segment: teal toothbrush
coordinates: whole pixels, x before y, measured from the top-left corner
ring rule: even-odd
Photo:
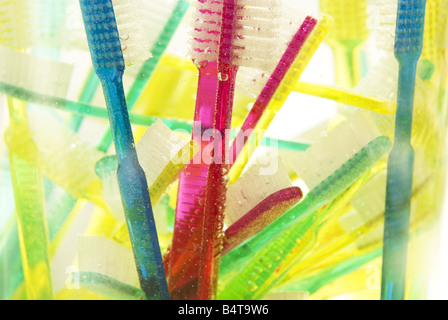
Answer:
[[[117,174],[123,206],[136,262],[141,288],[147,299],[169,299],[168,291],[156,228],[145,175],[138,161],[132,130],[129,119],[122,79],[125,66],[124,59],[116,23],[113,5],[111,0],[80,0],[81,9],[94,68],[99,78],[103,88],[118,161],[118,167]]]
[[[416,71],[416,66],[422,51],[422,47],[426,0],[399,0],[398,5],[394,52],[399,64],[398,94],[394,144],[388,160],[386,194],[382,280],[381,299],[386,300],[404,300],[406,263],[409,228],[410,205],[412,194],[412,184],[414,153],[411,142],[414,91]]]

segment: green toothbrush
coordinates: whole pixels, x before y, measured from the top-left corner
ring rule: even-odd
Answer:
[[[371,141],[329,177],[308,193],[305,199],[245,244],[242,248],[249,252],[251,259],[226,286],[219,296],[220,299],[240,299],[261,298],[253,294],[262,292],[257,288],[262,286],[266,279],[293,250],[308,240],[302,238],[307,230],[316,222],[317,215],[311,215],[317,209],[355,182],[366,170],[372,166],[388,152],[390,147],[390,142],[387,137],[381,136]],[[237,249],[227,255],[231,259],[244,252]]]

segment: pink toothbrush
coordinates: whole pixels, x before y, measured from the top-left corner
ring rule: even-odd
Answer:
[[[215,236],[204,231],[204,216],[212,213],[204,208],[206,193],[207,176],[212,172],[213,177],[220,176],[221,164],[209,170],[211,157],[222,160],[219,155],[225,155],[224,149],[215,146],[214,152],[210,155],[211,147],[219,144],[216,133],[220,133],[222,138],[226,138],[225,129],[230,127],[231,113],[235,81],[234,77],[238,66],[250,65],[252,67],[264,66],[273,64],[265,58],[272,56],[265,48],[270,48],[276,33],[275,16],[277,0],[262,1],[261,6],[254,12],[250,12],[252,3],[261,1],[245,1],[243,6],[238,4],[243,0],[234,1],[212,0],[196,0],[193,5],[196,9],[193,33],[193,44],[192,57],[199,70],[198,98],[195,116],[196,123],[193,132],[193,140],[199,142],[202,148],[200,153],[183,173],[180,180],[172,245],[167,263],[169,271],[168,275],[170,291],[173,298],[178,299],[197,298],[199,271],[205,269],[200,267],[203,244]],[[225,185],[221,179],[217,186],[221,186],[219,194],[225,196]],[[239,13],[232,16],[228,9],[223,15],[224,8],[230,6],[231,10],[235,10]],[[242,52],[247,50],[244,45],[254,49],[254,44],[258,51]],[[253,14],[262,19],[256,20],[248,19]],[[177,288],[188,287],[188,292]],[[234,32],[232,23],[234,24],[238,32]],[[258,38],[262,31],[265,37]],[[251,39],[250,45],[244,43]],[[216,232],[212,227],[211,233]],[[264,24],[260,29],[260,22]]]
[[[254,12],[259,14],[265,10],[269,14],[276,3],[272,1],[265,1],[260,5],[260,1],[223,0],[222,20],[218,60],[218,75],[219,81],[218,86],[216,108],[214,118],[214,129],[212,159],[209,168],[205,193],[205,208],[199,267],[198,299],[203,300],[215,299],[220,257],[224,237],[223,228],[227,183],[227,173],[229,169],[228,152],[228,141],[230,132],[236,77],[239,66],[246,65],[257,68],[257,62],[252,55],[245,55],[244,51],[246,43],[238,43],[238,41],[255,34],[247,32],[244,28],[251,25]],[[266,18],[265,12],[258,17]],[[262,20],[253,20],[259,24]]]
[[[245,133],[252,131],[255,128],[276,92],[289,69],[302,48],[303,45],[313,30],[317,23],[317,19],[307,16],[300,27],[295,34],[272,74],[263,89],[245,120],[241,128],[237,134],[231,146],[231,154],[232,158],[230,163],[232,166],[249,138]]]

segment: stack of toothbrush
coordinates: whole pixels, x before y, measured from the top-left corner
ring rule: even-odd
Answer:
[[[4,138],[0,144],[0,299],[184,300],[427,299],[431,274],[438,259],[439,234],[444,202],[446,171],[445,149],[448,120],[448,0],[69,0],[0,0],[0,94],[0,131]],[[317,112],[320,120],[308,116]]]

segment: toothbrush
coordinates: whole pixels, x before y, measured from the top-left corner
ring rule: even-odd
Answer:
[[[213,128],[213,120],[218,82],[217,53],[219,40],[217,35],[219,33],[222,4],[218,1],[192,1],[193,15],[193,24],[190,34],[192,41],[189,54],[199,73],[194,116],[194,122],[192,130],[192,140],[200,146],[200,150],[180,175],[174,225],[173,236],[169,253],[169,259],[165,258],[168,271],[168,282],[170,293],[174,299],[186,299],[187,293],[178,289],[191,280],[186,270],[192,265],[196,271],[199,254],[197,247],[201,240],[205,184],[209,159],[204,159],[203,154],[204,148],[211,141],[211,137],[205,137],[204,133]],[[192,283],[193,291],[197,288],[197,283]],[[197,270],[195,278],[197,279]]]
[[[147,299],[169,299],[168,291],[156,229],[145,175],[138,161],[131,127],[127,110],[122,80],[125,64],[115,18],[114,10],[111,0],[94,1],[90,0],[80,0],[80,3],[93,65],[102,85],[107,105],[117,154],[118,166],[117,174],[122,200],[132,244],[141,287]]]
[[[381,155],[388,151],[390,144],[389,138],[381,135],[372,119],[363,113],[359,111],[349,119],[333,129],[328,135],[312,145],[302,154],[297,154],[297,160],[300,165],[296,170],[310,191],[301,202],[284,214],[262,231],[245,243],[239,246],[224,256],[220,271],[226,271],[226,264],[231,261],[230,266],[245,260],[254,252],[260,248],[270,238],[281,234],[282,230],[291,226],[292,221],[299,221],[305,216],[310,214],[320,207],[334,198],[359,179],[366,170],[377,162]],[[357,152],[370,143],[382,152],[374,156],[369,153]],[[346,166],[352,167],[346,175],[344,172]]]
[[[328,237],[323,236],[325,243],[321,246],[317,247],[311,255],[306,259],[302,261],[290,271],[283,282],[287,281],[293,277],[300,277],[303,272],[309,269],[312,269],[316,262],[328,259],[333,253],[341,250],[341,245],[346,248],[350,246],[355,242],[361,253],[363,252],[366,245],[366,241],[375,242],[375,245],[382,246],[382,238],[384,207],[384,202],[386,191],[386,162],[382,161],[375,166],[375,176],[358,191],[350,201],[350,206],[354,210],[337,221],[336,224],[342,227],[342,232],[338,235],[331,231],[332,226],[328,227],[332,237]],[[420,203],[426,202],[421,198],[422,190],[426,193],[430,192],[432,197],[433,193],[428,189],[429,173],[425,172],[424,164],[426,160],[422,157],[418,157],[414,176],[419,178],[414,181],[413,194],[413,198]],[[417,211],[412,222],[413,231],[432,215],[426,213],[427,209],[420,210],[416,207]],[[370,234],[367,240],[359,240],[361,234]]]
[[[244,66],[248,64],[254,67],[259,63],[263,66],[268,62],[260,56],[260,42],[264,48],[268,42],[267,37],[274,37],[275,26],[273,20],[269,21],[272,27],[267,36],[263,36],[265,25],[257,30],[253,22],[244,27],[245,23],[250,20],[251,15],[259,15],[261,23],[265,23],[266,16],[273,17],[270,13],[266,14],[265,10],[272,2],[262,3],[260,8],[251,9],[250,3],[245,7],[238,5],[237,9],[241,12],[247,11],[247,17],[240,17],[238,23],[238,34],[243,38],[239,40],[239,50],[223,52],[220,47],[232,50],[232,42],[227,43],[220,46],[223,25],[221,22],[224,3],[220,1],[195,1],[195,25],[193,29],[193,43],[191,56],[199,71],[199,77],[198,90],[195,114],[195,124],[193,128],[193,141],[200,139],[201,151],[196,159],[184,171],[180,178],[175,224],[169,262],[170,268],[170,288],[180,287],[191,279],[198,279],[197,275],[187,276],[190,268],[186,267],[186,261],[191,261],[191,265],[198,266],[200,255],[199,249],[202,239],[204,208],[207,177],[211,160],[205,148],[212,143],[213,136],[212,132],[221,130],[225,131],[225,127],[230,125],[231,111],[227,106],[232,104],[233,89],[235,80],[233,74],[225,73],[227,68],[234,73],[237,68],[222,63],[222,53],[231,54],[226,62]],[[216,114],[215,108],[221,96],[224,107]],[[254,50],[245,53],[245,44],[248,40]],[[222,36],[227,41],[233,41],[231,27],[228,35]],[[217,123],[214,118],[219,116],[221,111],[223,118]],[[226,24],[230,24],[234,18],[230,17]],[[229,97],[223,93],[227,90]],[[253,54],[253,59],[247,56]],[[180,292],[178,298],[183,298]]]
[[[219,249],[222,244],[222,233],[226,192],[226,185],[225,174],[227,159],[227,130],[230,129],[234,90],[238,66],[233,63],[233,44],[236,31],[238,1],[233,0],[222,0],[222,16],[218,57],[218,77],[217,98],[215,112],[213,117],[214,129],[213,143],[212,160],[208,168],[204,202],[203,233],[200,245],[201,250],[199,259],[198,300],[214,300],[216,296],[217,279],[219,267]]]
[[[409,227],[410,204],[412,193],[412,180],[414,160],[414,152],[410,142],[411,136],[414,99],[414,92],[416,65],[419,59],[422,49],[423,34],[426,0],[415,0],[405,1],[399,0],[398,4],[394,52],[399,64],[398,94],[394,141],[392,150],[388,159],[385,216],[381,299],[386,300],[403,300],[404,296],[406,261]]]
[[[324,13],[328,14],[334,18],[334,24],[326,39],[326,41],[333,50],[336,80],[337,85],[347,88],[354,88],[362,76],[362,56],[360,50],[367,40],[369,35],[367,24],[367,12],[368,0],[320,0],[320,10]]]
[[[25,148],[30,157],[38,158],[38,150],[32,139],[28,124],[26,105],[16,100],[8,98],[8,103],[10,114],[10,125],[5,134],[5,140],[8,146],[12,179],[13,183],[16,207],[16,214],[22,261],[22,266],[28,299],[53,299],[53,292],[51,270],[49,258],[49,251],[48,228],[46,223],[45,208],[43,194],[42,176],[40,170],[34,165],[21,156],[21,154],[16,151]]]
[[[272,35],[275,18],[275,8],[279,6],[276,0],[263,2],[255,1],[223,0],[222,7],[222,16],[218,58],[218,82],[216,107],[214,117],[214,128],[212,161],[209,166],[207,177],[207,184],[205,192],[205,211],[199,270],[198,299],[205,300],[215,299],[221,246],[223,237],[223,218],[225,203],[228,166],[228,134],[230,130],[233,101],[237,71],[240,66],[263,69],[268,64],[266,57],[270,55],[263,49],[268,46]]]
[[[310,232],[303,233],[303,230],[309,230],[317,221],[318,215],[311,214],[326,202],[318,200],[319,204],[311,204],[316,191],[320,196],[328,199],[321,188],[329,182],[324,181],[316,188],[311,190],[301,202],[249,241],[249,245],[255,250],[246,266],[227,283],[226,288],[220,294],[220,299],[247,299],[256,298],[264,292],[263,286],[267,278],[279,267],[281,262],[294,250],[307,243]],[[336,182],[331,188],[340,183],[345,185],[345,180],[351,180],[350,185],[359,178],[359,174],[353,181],[353,177],[349,177],[344,166],[348,164],[353,172],[365,171],[375,164],[389,150],[390,142],[388,138],[383,136],[373,140],[364,147],[332,175],[327,179]],[[262,243],[264,248],[257,250]]]
[[[273,73],[268,82],[260,94],[258,100],[247,116],[240,130],[233,141],[231,148],[231,170],[229,174],[231,183],[235,182],[240,175],[263,134],[278,111],[284,103],[292,89],[292,85],[295,84],[331,26],[331,17],[323,15],[317,22],[314,18],[306,18],[303,27],[303,32],[301,28],[296,34],[296,41],[295,46],[298,46],[300,50],[291,64],[291,56],[286,55],[283,57],[289,59],[286,65],[292,64],[288,69],[284,68],[285,61],[280,62],[277,69],[278,73]],[[303,43],[303,34],[308,34],[311,27],[313,30]],[[243,133],[253,131],[255,129],[256,135],[252,134],[248,137]],[[292,41],[289,48],[294,49],[294,41]],[[236,158],[240,156],[243,160],[241,162]],[[274,91],[270,88],[278,88]]]

